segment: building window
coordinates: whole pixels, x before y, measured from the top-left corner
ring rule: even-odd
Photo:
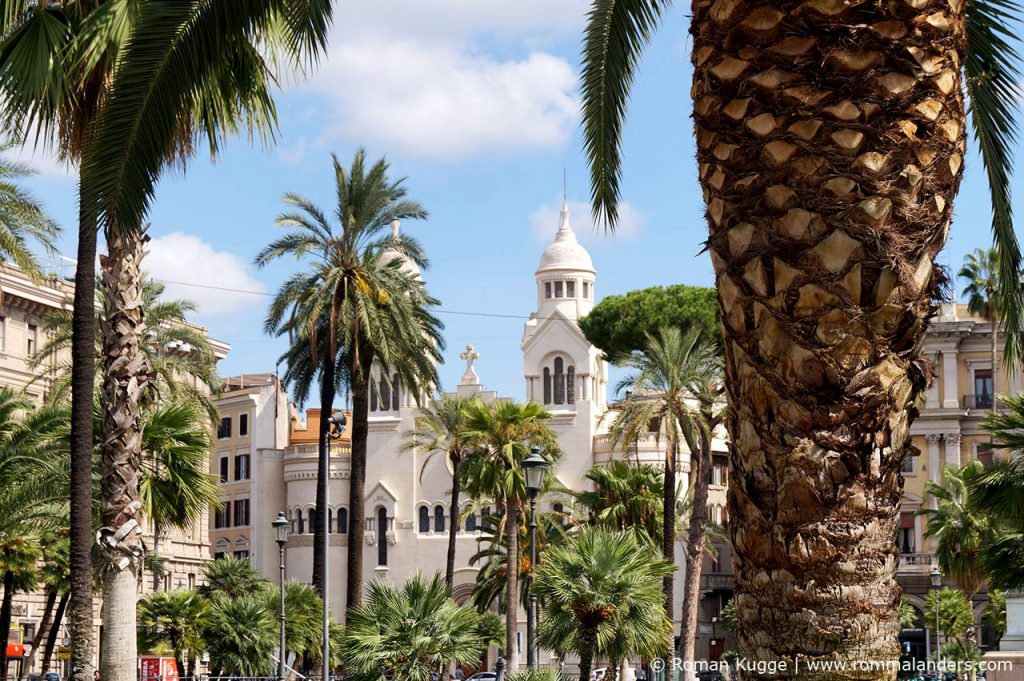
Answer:
[[[296,516],[293,510],[289,509],[287,513],[288,518],[290,522],[289,530],[290,534],[297,534],[297,523]]]
[[[387,566],[388,553],[387,530],[388,521],[386,511],[383,507],[377,510],[377,535],[378,557],[378,566]]]
[[[906,456],[902,462],[901,471],[903,473],[914,473],[914,457]]]
[[[437,505],[434,509],[434,531],[442,534],[445,530],[445,518],[444,509],[441,505]]]
[[[316,508],[311,508],[308,512],[308,532],[313,535],[316,531],[317,523]]]
[[[231,437],[231,417],[223,417],[221,420],[220,426],[218,430],[218,439],[223,439]]]
[[[38,338],[37,325],[28,325],[28,329],[26,347],[26,355],[30,357],[35,353],[38,348],[37,341]]]
[[[545,299],[551,299],[552,295],[552,286],[551,282],[544,282]]]
[[[388,411],[390,406],[391,398],[391,389],[389,384],[385,377],[382,376],[379,382],[380,398],[380,407],[381,411]]]
[[[430,522],[429,509],[425,506],[420,506],[418,513],[418,531],[421,533],[428,533],[430,529]]]
[[[914,538],[915,534],[914,521],[915,517],[913,513],[901,513],[900,518],[900,527],[897,542],[902,553],[915,553],[915,545]]]
[[[370,411],[374,412],[378,411],[378,392],[371,387],[370,394]]]
[[[543,404],[551,404],[552,389],[550,369],[546,366],[543,370]]]
[[[196,581],[196,575],[193,573],[188,573],[188,589],[192,591],[195,587]]]
[[[590,287],[589,282],[583,282],[582,288],[583,294],[583,299],[589,299],[590,295],[589,291]]]
[[[554,361],[554,375],[553,380],[554,404],[559,405],[563,404],[565,400],[565,389],[564,362],[562,358],[556,358]]]
[[[488,531],[492,529],[491,516],[491,507],[485,507],[481,513],[481,526],[484,531]]]
[[[348,516],[346,508],[338,508],[336,511],[336,534],[347,534],[348,524]]]
[[[229,478],[228,476],[229,472],[229,460],[227,455],[222,455],[219,460],[219,464],[220,482],[223,483],[228,482]]]
[[[304,515],[301,509],[296,509],[297,523],[297,534],[305,534],[305,520]]]
[[[248,498],[244,499],[239,499],[234,501],[234,526],[248,526],[250,522],[250,503]]]
[[[219,550],[214,553],[214,560],[220,560],[225,558],[227,554],[223,551],[219,551]]]
[[[234,557],[238,559],[249,559],[249,550],[238,550],[234,552]]]
[[[244,436],[248,434],[248,414],[241,414],[239,418],[239,435]]]
[[[563,504],[559,503],[555,503],[552,507],[552,511],[555,517],[556,522],[563,527],[566,525],[566,518]]]
[[[392,384],[392,401],[391,408],[394,412],[399,410],[400,392],[401,385],[399,376],[397,373],[393,375]]]
[[[575,373],[574,366],[569,366],[567,370],[566,387],[566,400],[567,404],[575,404]]]
[[[225,528],[230,526],[230,502],[221,501],[221,507],[217,508],[215,512],[215,529]]]
[[[975,403],[972,408],[983,409],[991,409],[993,402],[993,377],[991,369],[978,369],[974,371],[974,385]]]
[[[566,297],[570,298],[574,298],[576,294],[575,293],[575,281],[566,281]]]
[[[554,283],[554,298],[563,298],[563,282],[558,281]]]
[[[712,470],[712,477],[711,484],[718,486],[726,486],[728,483],[728,474],[727,476],[728,465],[726,457],[716,456],[713,457]]]
[[[0,315],[0,350],[6,350],[6,318]]]
[[[246,480],[250,478],[250,454],[235,454],[235,481]]]
[[[473,532],[477,531],[477,517],[475,513],[472,513],[466,517],[465,524],[465,528],[467,532]]]

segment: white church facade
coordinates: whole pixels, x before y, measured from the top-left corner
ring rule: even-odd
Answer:
[[[221,472],[223,505],[234,517],[220,513],[211,522],[211,549],[215,556],[236,555],[249,558],[267,578],[277,581],[278,558],[270,523],[281,510],[292,520],[286,562],[289,579],[309,580],[312,568],[312,534],[317,464],[318,409],[298,415],[273,374],[231,379],[219,403],[224,420],[213,470]],[[523,357],[524,393],[514,399],[537,401],[553,414],[550,424],[564,453],[554,473],[565,489],[585,489],[587,472],[595,465],[626,456],[620,447],[613,451],[607,432],[615,413],[608,400],[608,367],[600,351],[586,340],[577,323],[595,305],[597,273],[585,248],[579,243],[570,224],[568,210],[564,205],[554,240],[543,253],[535,275],[538,306],[525,325],[520,348]],[[415,398],[397,384],[374,398],[370,413],[365,502],[364,578],[401,583],[415,572],[445,571],[452,472],[447,457],[438,452],[402,452],[403,435],[412,429],[418,412]],[[329,499],[330,517],[329,586],[336,618],[341,619],[344,603],[350,461],[347,434],[332,445]],[[468,600],[480,565],[469,565],[469,558],[479,550],[483,514],[466,517],[460,523],[453,596],[460,601]],[[460,357],[468,363],[456,392],[490,401],[500,397],[485,388],[477,374],[478,353],[469,345]],[[628,460],[664,465],[664,450],[653,436],[631,443]],[[703,618],[705,656],[725,637],[713,606]],[[539,509],[571,512],[574,500],[563,493],[540,498]],[[711,491],[712,518],[721,521],[725,503],[725,477]],[[520,611],[519,660],[525,660],[526,612]],[[731,582],[706,580],[707,593],[729,590]],[[679,466],[684,495],[689,463],[684,453]],[[719,439],[714,447],[724,472],[725,443]],[[677,573],[675,603],[682,603],[682,569]],[[720,554],[705,569],[727,572],[717,565],[728,557]],[[543,665],[555,661],[543,650],[538,661]],[[679,563],[683,555],[681,542],[676,553]]]

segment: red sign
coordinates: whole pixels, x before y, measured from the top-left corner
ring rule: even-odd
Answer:
[[[7,643],[7,651],[6,655],[9,658],[23,657],[25,653],[24,650],[24,646],[20,643]]]
[[[145,656],[140,658],[140,663],[141,681],[178,681],[178,673],[174,657],[165,657]]]

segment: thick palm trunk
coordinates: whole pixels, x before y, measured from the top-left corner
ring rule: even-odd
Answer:
[[[103,368],[102,501],[101,510],[102,526],[99,532],[100,564],[103,585],[102,678],[106,681],[136,681],[136,610],[137,576],[141,568],[143,552],[138,514],[142,503],[139,492],[141,460],[141,425],[142,403],[149,389],[150,373],[141,345],[144,337],[141,260],[143,256],[144,237],[138,233],[126,239],[114,229],[107,236],[109,256],[101,258],[102,276],[106,302],[105,319],[103,325]]]
[[[92,474],[94,441],[93,430],[93,400],[95,385],[95,352],[96,322],[95,299],[96,222],[94,217],[80,207],[72,325],[70,513],[70,599],[71,681],[93,681],[94,621],[92,548],[94,543],[92,516],[93,484]]]
[[[53,613],[58,597],[58,593],[56,589],[52,587],[47,587],[46,592],[46,600],[44,606],[44,610],[40,618],[28,657],[25,665],[26,669],[34,667],[35,662],[38,651],[41,646],[41,642],[47,639]]]
[[[695,449],[696,456],[691,455],[693,498],[688,527],[683,596],[681,615],[680,659],[685,660],[694,660],[700,592],[700,579],[707,532],[707,507],[708,493],[711,475],[711,440],[701,436],[691,451]],[[693,672],[688,673],[693,678]]]
[[[57,606],[43,653],[43,657],[41,663],[41,676],[49,671],[58,635],[70,597],[70,593],[65,591],[61,596]]]
[[[361,606],[363,586],[363,556],[365,521],[364,495],[365,490],[369,402],[369,386],[365,377],[360,373],[352,372],[352,427],[348,552],[346,595],[346,609],[352,609]],[[378,537],[378,541],[386,541],[386,537]]]
[[[316,494],[316,522],[314,533],[312,582],[322,598],[326,592],[324,577],[326,573],[324,562],[324,553],[325,541],[329,547],[328,522],[328,508],[327,503],[329,479],[325,479],[318,473],[329,469],[329,434],[330,426],[328,420],[333,414],[335,371],[335,358],[327,354],[322,360],[320,400],[321,404],[318,447],[318,472]]]
[[[675,561],[675,543],[676,497],[676,474],[677,444],[670,438],[666,452],[664,479],[663,506],[663,544],[662,548],[664,558],[674,565]],[[665,611],[670,617],[674,610],[674,573],[664,577]],[[665,652],[665,659],[672,657],[674,644],[670,638],[669,648]],[[673,624],[673,634],[675,629]]]
[[[0,681],[6,681],[7,675],[8,660],[7,653],[7,642],[9,637],[12,615],[12,609],[14,586],[14,574],[10,571],[5,571],[3,575],[3,593],[2,602],[0,602],[0,642],[3,642],[2,650],[0,650]]]
[[[592,670],[594,652],[596,647],[596,632],[587,630],[581,633],[582,643],[580,653],[578,681],[589,681],[591,676]]]
[[[461,482],[458,469],[461,461],[458,457],[452,461],[453,468],[452,487],[450,505],[450,520],[445,574],[446,584],[450,591],[453,587],[457,539],[458,534],[459,502],[461,487]]]
[[[963,3],[956,1],[869,3],[858,0],[696,0],[693,6],[694,109],[700,176],[708,206],[711,251],[724,324],[732,473],[729,500],[741,652],[748,660],[801,660],[800,672],[771,678],[836,678],[808,667],[813,661],[892,661],[898,658],[897,524],[901,492],[900,466],[910,452],[909,433],[914,403],[927,384],[918,350],[942,275],[932,265],[947,236],[965,148],[964,113],[959,72],[965,45]],[[848,671],[846,678],[893,679],[896,671]]]
[[[506,528],[506,537],[507,551],[506,570],[507,574],[505,599],[506,605],[506,668],[509,673],[518,669],[519,659],[517,642],[518,624],[518,598],[519,560],[518,544],[519,532],[519,509],[511,504],[507,507]]]

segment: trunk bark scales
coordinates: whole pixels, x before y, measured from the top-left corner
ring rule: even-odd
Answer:
[[[506,669],[508,673],[516,671],[519,667],[519,656],[517,643],[518,623],[518,599],[519,557],[518,543],[519,535],[519,509],[510,504],[507,509],[506,528],[507,556],[506,566],[507,570],[506,589]]]
[[[693,94],[699,167],[710,228],[709,243],[724,324],[732,478],[729,497],[741,653],[751,660],[788,661],[790,672],[770,678],[837,679],[838,673],[812,671],[806,663],[821,660],[894,662],[898,657],[897,525],[902,485],[900,465],[913,452],[908,438],[914,403],[926,386],[928,370],[918,353],[924,330],[935,309],[932,298],[943,276],[932,264],[947,236],[966,147],[960,69],[965,54],[964,4],[959,0],[898,0],[881,4],[859,0],[694,0],[693,5]],[[895,679],[894,669],[844,672],[843,679]]]
[[[53,652],[55,648],[58,634],[70,597],[69,593],[65,592],[60,598],[47,638],[41,665],[41,676],[50,670]]]
[[[365,487],[368,427],[369,399],[369,384],[362,375],[357,375],[354,370],[352,376],[352,426],[348,553],[346,595],[346,609],[353,609],[361,605],[363,585],[363,557],[365,521]],[[380,536],[377,541],[386,541],[386,537]]]
[[[676,496],[676,476],[677,446],[676,442],[670,439],[667,445],[664,476],[663,511],[663,557],[675,566],[675,526],[677,497]],[[663,588],[665,600],[665,611],[670,617],[674,610],[674,573],[665,577],[663,581]],[[674,654],[673,635],[670,639],[669,647],[665,652],[666,660]]]
[[[2,603],[0,606],[0,639],[3,643],[3,648],[0,652],[0,681],[6,681],[7,675],[8,660],[6,647],[11,626],[13,597],[14,593],[14,573],[10,571],[6,571],[3,575],[3,591]]]
[[[316,524],[314,531],[312,582],[320,595],[324,597],[324,543],[327,542],[329,547],[327,492],[330,479],[322,480],[319,472],[325,469],[323,464],[325,457],[329,466],[330,437],[325,437],[330,428],[328,420],[333,414],[335,371],[335,358],[325,356],[322,360],[321,385],[321,403],[318,448],[318,472],[316,494]]]
[[[455,567],[456,549],[459,525],[459,507],[460,489],[459,466],[461,462],[461,456],[452,456],[452,481],[449,534],[446,561],[445,579],[449,592],[453,587],[453,583]]]
[[[695,660],[695,642],[697,634],[698,610],[701,595],[700,579],[707,532],[707,506],[709,486],[711,477],[711,440],[701,437],[695,444],[696,456],[691,456],[691,465],[693,469],[693,500],[687,538],[683,599],[681,614],[680,658],[685,661]],[[690,671],[687,678],[695,678],[694,672]]]
[[[142,503],[139,491],[141,460],[141,425],[142,405],[150,388],[151,372],[141,346],[145,338],[141,266],[146,238],[139,232],[126,239],[114,229],[108,236],[108,256],[100,259],[106,304],[103,326],[103,407],[101,527],[98,536],[103,587],[102,678],[106,681],[136,681],[136,592],[144,552],[139,514]]]
[[[57,603],[58,593],[55,588],[49,587],[46,590],[46,600],[43,612],[40,619],[25,666],[26,670],[33,667],[42,642],[48,638],[48,634],[54,609]]]

